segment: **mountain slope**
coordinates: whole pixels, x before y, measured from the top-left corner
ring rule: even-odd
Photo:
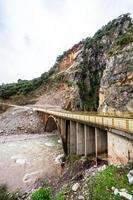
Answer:
[[[133,112],[133,39],[133,23],[128,13],[120,16],[98,30],[92,38],[87,38],[77,44],[57,58],[56,62],[52,69],[37,79],[33,79],[30,83],[20,81],[16,85],[17,88],[13,94],[9,94],[5,97],[11,99],[15,95],[31,96],[36,97],[37,104],[40,104],[44,106],[51,106],[58,107],[69,110],[79,110],[96,111],[98,110],[106,112],[123,111]],[[0,97],[3,98],[2,93],[7,92],[7,85],[4,85],[4,91],[2,85],[0,88]],[[26,88],[24,84],[28,85]]]

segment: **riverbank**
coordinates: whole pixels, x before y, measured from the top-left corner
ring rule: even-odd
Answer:
[[[38,133],[40,134],[44,133],[44,131],[39,119],[37,112],[34,112],[32,109],[28,108],[8,108],[6,111],[0,114],[0,136],[11,135],[29,134],[34,134]]]

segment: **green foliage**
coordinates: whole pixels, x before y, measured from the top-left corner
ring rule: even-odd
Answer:
[[[130,28],[130,29],[118,39],[117,44],[118,45],[122,47],[123,47],[133,42],[133,26],[131,27]]]
[[[133,42],[133,25],[131,26],[130,26],[128,30],[127,29],[126,33],[123,34],[118,38],[115,46],[109,50],[108,55],[111,56],[112,56],[121,52],[124,47],[129,44]]]
[[[51,189],[49,188],[40,188],[39,190],[35,191],[32,195],[31,200],[52,200],[51,193]]]
[[[100,39],[105,35],[111,35],[114,31],[119,25],[122,25],[126,22],[125,21],[129,20],[131,24],[131,20],[130,13],[128,13],[126,14],[120,15],[119,17],[109,22],[108,23],[108,24],[104,26],[95,33],[94,37],[98,39]]]
[[[101,55],[103,55],[104,49],[103,44],[102,46],[101,40],[103,36],[108,36],[109,41],[116,30],[117,30],[118,36],[119,37],[124,34],[123,33],[123,24],[128,20],[131,27],[131,19],[129,15],[131,15],[128,13],[120,16],[116,19],[115,19],[104,26],[99,30],[98,30],[92,38],[87,38],[84,42],[85,46],[82,55],[83,60],[80,67],[81,69],[80,78],[77,84],[78,84],[80,97],[82,104],[82,110],[87,111],[97,111],[99,104],[99,96],[100,82],[106,63],[103,63],[99,64],[100,60],[99,60]],[[120,40],[119,42],[127,43],[127,40],[129,43],[129,36],[128,38]]]
[[[13,96],[17,96],[22,95],[26,96],[27,95],[33,91],[34,91],[43,85],[44,86],[49,82],[49,78],[55,73],[56,69],[58,69],[59,64],[63,61],[64,57],[68,55],[76,46],[75,44],[72,48],[67,51],[65,51],[62,55],[58,56],[55,63],[51,69],[47,72],[43,73],[40,77],[36,78],[33,79],[28,81],[29,80],[23,80],[19,79],[17,83],[4,84],[0,85],[0,99],[4,100],[8,99]],[[53,81],[52,83],[53,85],[62,80],[62,77],[60,76],[58,76],[54,78],[56,79],[51,80]]]
[[[82,76],[84,77],[80,80],[79,80],[77,84],[78,84],[80,95],[81,100],[82,98],[83,110],[86,111],[96,111],[98,107],[99,100],[99,96],[100,80],[101,75],[103,72],[103,67],[100,72],[100,69],[99,71],[97,70],[93,72],[88,75],[89,77],[89,83],[85,81],[84,71],[83,73],[82,71]]]
[[[4,84],[0,85],[0,98],[6,100],[4,99],[8,99],[12,96],[17,95],[26,95],[40,87],[42,85],[46,85],[48,82],[50,76],[54,73],[56,68],[59,63],[56,62],[56,63],[49,71],[42,74],[39,78],[35,78],[31,80],[27,81],[29,80],[23,80],[19,79],[17,83]]]
[[[70,190],[66,187],[64,188],[63,189],[54,199],[55,200],[66,200],[66,195],[69,191]]]
[[[109,166],[106,170],[100,173],[95,176],[91,177],[88,182],[89,192],[90,190],[90,196],[92,196],[88,199],[95,200],[119,200],[122,198],[118,196],[114,196],[114,195],[111,189],[113,186],[119,189],[124,188],[131,194],[133,194],[132,192],[133,190],[133,185],[129,185],[128,183],[127,174],[129,171],[129,169],[118,169],[117,167],[113,166]]]
[[[0,185],[0,200],[17,200],[16,194],[14,193],[9,193],[6,186],[4,185]]]

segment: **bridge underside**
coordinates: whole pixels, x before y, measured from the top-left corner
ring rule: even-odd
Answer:
[[[63,147],[65,154],[74,154],[86,156],[92,156],[94,157],[97,163],[97,160],[105,160],[109,162],[110,163],[126,163],[130,160],[133,160],[133,138],[130,138],[130,139],[126,137],[125,138],[123,134],[116,134],[114,130],[106,130],[105,128],[101,127],[94,127],[94,125],[92,125],[79,121],[70,120],[58,117],[54,117],[49,115],[45,113],[40,112],[39,115],[45,131],[52,131],[56,129],[58,129],[59,132],[62,140]]]

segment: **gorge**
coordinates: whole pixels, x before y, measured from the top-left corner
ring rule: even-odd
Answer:
[[[127,117],[126,127],[132,126],[132,120],[130,125],[127,118],[133,118],[133,23],[129,14],[123,14],[98,30],[93,37],[84,39],[57,58],[56,62],[52,68],[47,72],[43,73],[40,77],[29,81],[19,79],[17,83],[5,84],[0,85],[0,100],[1,104],[0,125],[0,133],[1,137],[14,138],[15,133],[20,140],[22,135],[30,134],[38,134],[41,138],[44,134],[44,128],[40,122],[37,114],[34,110],[34,108],[40,107],[48,111],[51,110],[58,113],[73,114],[95,115],[96,113],[101,116],[112,116],[118,118]],[[63,193],[64,199],[72,199],[76,200],[80,196],[85,196],[83,189],[85,185],[84,178],[93,174],[98,172],[99,168],[96,168],[96,164],[94,159],[88,161],[86,158],[78,157],[82,155],[78,155],[71,158],[69,155],[66,159],[66,167],[63,176],[59,177],[63,185],[67,184],[69,191]],[[80,190],[77,194],[72,191],[71,181],[73,186],[75,182],[78,182]],[[4,144],[0,144],[1,153],[0,154],[1,158],[4,159],[3,146],[7,146],[7,155],[10,148],[8,150],[8,143],[5,142]],[[19,105],[17,107],[4,108],[2,104],[3,103]],[[128,182],[122,184],[129,192],[132,196],[132,185],[128,189]],[[107,194],[113,199],[111,191],[114,183],[111,182]],[[125,148],[126,156],[128,155],[128,162],[132,157],[132,153],[126,151],[129,148]],[[58,182],[60,188],[53,192],[58,193],[63,186]],[[114,173],[117,168],[110,167],[111,172],[107,173]],[[118,171],[119,176],[122,172],[126,176],[127,171]],[[111,147],[115,157],[114,149],[115,151],[116,146]],[[43,148],[42,153],[44,157],[45,151],[48,149]],[[20,147],[20,151],[26,151],[26,149]],[[32,138],[29,147],[34,143]],[[130,149],[132,149],[132,140],[130,142]],[[21,142],[16,143],[15,149]],[[72,164],[70,163],[76,160],[76,164]],[[20,163],[22,168],[25,163]],[[111,118],[111,126],[114,122]],[[7,171],[1,172],[6,175]],[[119,183],[119,179],[121,183],[120,177],[117,177]],[[101,171],[107,168],[104,166]],[[122,125],[118,122],[118,127]],[[45,137],[41,143],[45,142]],[[79,165],[79,170],[75,167]],[[19,107],[22,105],[25,109]],[[130,135],[132,137],[132,128]],[[37,168],[38,163],[34,165]],[[35,149],[39,145],[35,145]],[[52,165],[50,169],[54,169]],[[27,170],[32,169],[33,166]],[[74,171],[78,172],[76,175]],[[53,172],[57,175],[59,173]],[[3,162],[1,166],[3,168]],[[80,175],[80,169],[82,173]],[[120,183],[120,189],[122,186]],[[115,137],[113,140],[116,141]],[[17,174],[20,169],[18,169]]]

